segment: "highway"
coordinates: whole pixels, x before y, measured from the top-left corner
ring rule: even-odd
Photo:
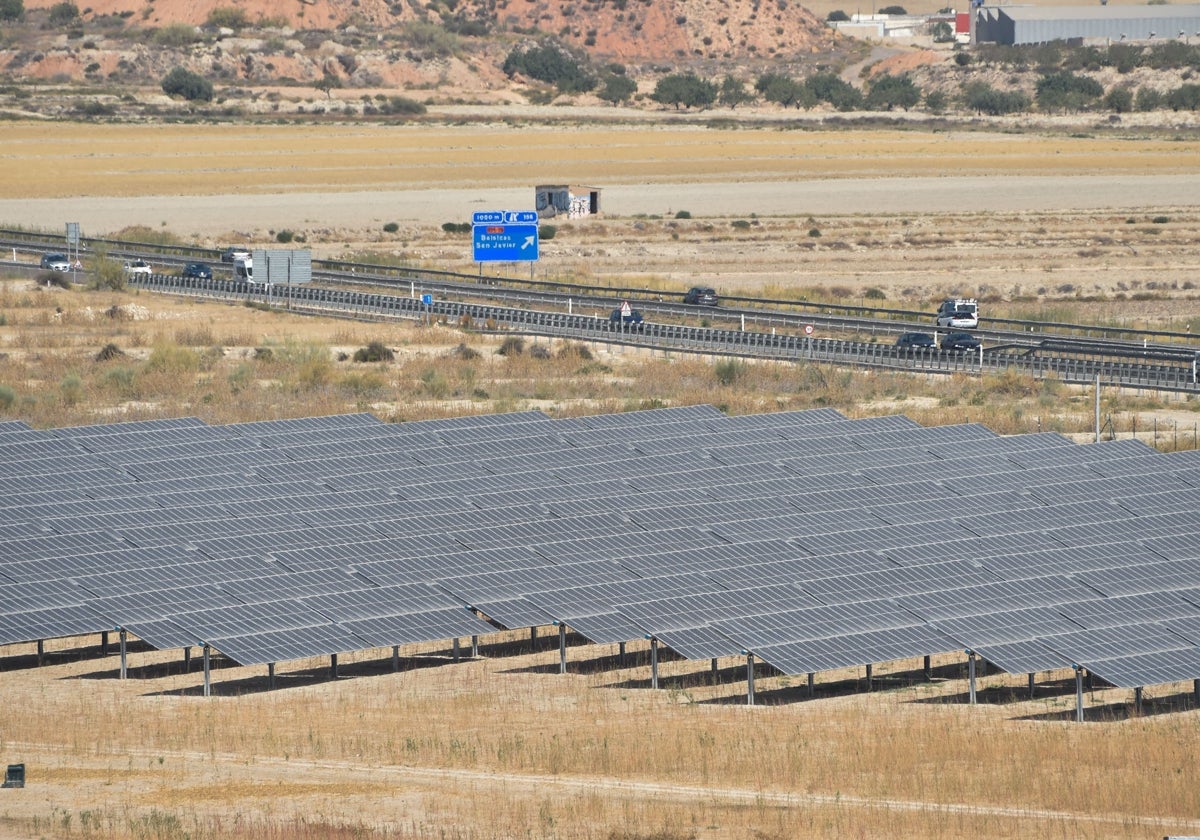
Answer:
[[[142,256],[155,267],[155,274],[128,279],[130,284],[164,293],[232,299],[253,299],[298,312],[366,319],[434,319],[479,331],[515,333],[604,342],[705,355],[814,362],[935,374],[981,374],[1013,370],[1036,377],[1054,377],[1064,382],[1198,393],[1197,347],[1186,334],[1086,325],[988,319],[985,312],[976,334],[985,345],[979,352],[895,349],[895,336],[916,330],[937,334],[931,312],[726,296],[718,307],[685,305],[681,298],[667,301],[660,292],[634,289],[603,289],[581,285],[478,276],[405,267],[313,260],[313,284],[265,286],[233,282],[229,267],[219,262],[219,252],[187,247],[158,248],[139,243],[89,240],[84,249],[101,245],[114,260]],[[63,250],[61,238],[0,230],[0,247],[20,257],[0,264],[37,272],[37,254]],[[646,318],[637,328],[612,325],[608,314],[626,300]],[[214,267],[213,280],[184,279],[177,275],[184,262],[205,261]]]

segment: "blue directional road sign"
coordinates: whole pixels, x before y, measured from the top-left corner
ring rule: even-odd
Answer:
[[[539,221],[537,211],[478,211],[473,214],[473,225],[516,224],[535,224]]]
[[[536,261],[539,256],[538,224],[473,224],[473,248],[475,261]]]

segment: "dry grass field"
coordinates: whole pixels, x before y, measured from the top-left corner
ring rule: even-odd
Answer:
[[[1021,677],[983,676],[979,706],[968,706],[962,657],[938,659],[929,682],[914,661],[879,664],[875,691],[865,692],[861,670],[818,674],[815,700],[798,680],[760,673],[757,707],[746,708],[744,662],[721,660],[718,685],[710,685],[708,662],[665,661],[659,691],[650,690],[646,646],[631,642],[626,663],[610,648],[572,644],[567,675],[558,674],[558,650],[547,633],[533,648],[526,631],[483,638],[480,659],[454,662],[448,644],[405,647],[397,674],[386,649],[342,657],[336,681],[322,659],[281,664],[272,692],[262,668],[217,667],[214,697],[202,698],[199,662],[184,672],[180,652],[133,651],[129,680],[119,681],[116,656],[99,657],[95,639],[47,643],[48,661],[37,668],[33,644],[0,649],[0,764],[25,762],[27,787],[0,791],[0,838],[198,839],[380,838],[662,840],[822,837],[1153,837],[1200,833],[1200,715],[1188,684],[1150,687],[1139,715],[1125,690],[1088,689],[1088,722],[1074,723],[1074,684],[1068,673],[1041,674],[1032,700]],[[687,194],[690,219],[610,202],[602,218],[561,225],[537,271],[602,283],[681,291],[696,277],[724,290],[852,299],[878,288],[891,303],[925,305],[950,290],[980,294],[991,313],[1180,326],[1199,318],[1200,190],[1162,200],[1135,185],[1140,174],[1188,185],[1199,174],[1192,140],[970,134],[988,153],[977,160],[961,137],[923,132],[824,132],[657,127],[645,130],[483,126],[360,128],[7,125],[0,163],[0,225],[82,223],[86,235],[146,229],[215,244],[271,242],[271,231],[294,228],[321,254],[376,254],[432,267],[459,267],[470,241],[439,229],[504,195],[529,195],[533,182],[582,182]],[[608,347],[527,341],[524,354],[497,355],[502,337],[460,332],[452,326],[330,322],[244,306],[46,285],[28,271],[11,275],[0,290],[0,419],[21,418],[39,427],[190,414],[214,423],[362,410],[393,420],[539,408],[558,416],[706,402],[737,413],[831,405],[853,416],[902,412],[928,425],[977,420],[1002,433],[1055,429],[1084,436],[1092,419],[1092,396],[1057,384],[1010,377],[924,379],[808,366],[733,364]],[[851,179],[900,195],[937,169],[986,182],[993,166],[1010,166],[1038,191],[1039,210],[994,209],[980,193],[964,208],[928,208],[929,194],[910,188],[906,206],[881,214],[851,208],[790,212],[786,202],[813,180]],[[1103,410],[1123,433],[1163,417],[1162,448],[1194,446],[1195,404],[1143,394],[1104,394]],[[352,352],[374,341],[396,351],[388,364],[353,363]],[[341,216],[335,193],[393,199]],[[194,222],[188,209],[207,199],[225,212]],[[747,191],[771,199],[771,212],[744,210]],[[296,209],[295,197],[328,192],[328,202]],[[1093,204],[1098,185],[1116,186],[1119,199]]]

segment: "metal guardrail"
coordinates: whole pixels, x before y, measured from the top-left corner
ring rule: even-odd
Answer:
[[[523,309],[461,301],[435,300],[427,304],[417,295],[401,296],[307,285],[274,286],[157,274],[130,278],[131,285],[169,293],[261,302],[266,305],[303,312],[348,314],[358,318],[419,320],[435,319],[482,331],[507,332],[640,346],[666,351],[799,362],[804,361],[941,374],[981,374],[1013,370],[1039,378],[1054,377],[1068,383],[1089,384],[1099,379],[1103,385],[1200,394],[1195,359],[1189,363],[1155,360],[1148,364],[1118,359],[1085,359],[1032,355],[1024,348],[1000,348],[975,352],[900,349],[886,344],[807,336],[666,323],[645,322],[636,328],[591,315]]]
[[[711,320],[745,319],[752,324],[794,329],[807,319],[827,329],[877,330],[884,335],[913,330],[933,331],[931,312],[871,306],[733,296],[723,297],[724,306],[715,308],[682,305],[682,292],[673,304],[661,290],[623,287],[600,288],[563,281],[478,275],[408,266],[397,266],[329,260],[312,260],[314,279],[385,287],[397,290],[418,285],[450,294],[485,294],[516,301],[523,290],[532,297],[555,305],[572,298],[597,304],[628,300],[647,312],[676,315],[682,313]],[[1130,342],[1131,348],[1150,343],[1163,348],[1194,343],[1196,337],[1187,332],[1168,331],[984,317],[980,324],[993,340],[1034,345],[1048,332],[1079,338]],[[85,253],[95,245],[106,247],[114,258],[172,256],[181,262],[194,260],[218,263],[220,252],[212,249],[84,237],[81,244]],[[35,251],[63,250],[63,235],[0,229],[0,247],[14,247]]]

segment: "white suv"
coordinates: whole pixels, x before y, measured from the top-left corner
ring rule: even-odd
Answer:
[[[124,262],[124,272],[129,275],[140,274],[148,275],[152,274],[152,268],[148,263],[141,259],[135,259]]]
[[[940,327],[949,327],[955,329],[973,329],[978,327],[978,304],[976,299],[947,299],[940,305],[936,318],[936,324]]]

